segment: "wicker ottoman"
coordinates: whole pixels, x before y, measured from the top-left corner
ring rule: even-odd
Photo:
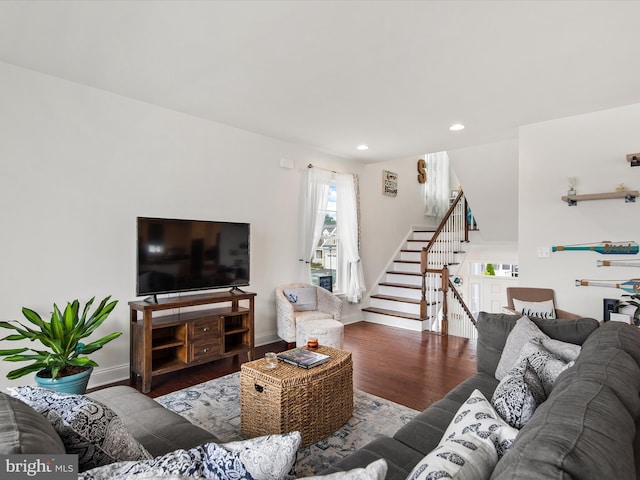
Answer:
[[[251,437],[295,431],[300,431],[302,435],[302,446],[308,446],[328,436],[337,430],[349,420],[353,411],[353,386],[351,353],[329,347],[321,347],[316,351],[331,356],[331,361],[317,367],[306,370],[280,361],[276,369],[271,370],[265,369],[266,361],[262,359],[242,364],[240,377],[241,395],[241,430],[244,435]]]

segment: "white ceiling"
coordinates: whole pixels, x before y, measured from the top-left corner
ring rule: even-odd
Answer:
[[[376,161],[515,138],[520,125],[640,102],[640,1],[510,1],[90,1],[4,1],[0,3],[0,60],[175,110],[289,141],[304,144],[344,157]],[[461,121],[468,127],[463,132],[449,132],[448,125]],[[362,154],[354,148],[363,142],[371,148]]]

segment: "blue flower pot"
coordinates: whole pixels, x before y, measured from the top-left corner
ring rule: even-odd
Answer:
[[[62,377],[55,379],[39,377],[36,373],[35,380],[38,386],[65,393],[78,394],[84,394],[91,374],[94,367],[91,367],[86,370],[77,374]]]

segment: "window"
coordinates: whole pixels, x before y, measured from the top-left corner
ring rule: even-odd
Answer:
[[[324,219],[320,238],[317,245],[316,252],[314,260],[311,264],[311,271],[312,283],[319,286],[319,277],[324,276],[332,276],[333,291],[340,291],[339,276],[341,255],[339,253],[339,240],[337,222],[337,191],[335,183],[328,186],[327,202],[323,205],[319,205],[318,209],[321,215]]]
[[[335,292],[343,293],[349,303],[360,303],[365,287],[359,252],[359,228],[358,224],[359,210],[357,176],[350,174],[345,174],[314,168],[311,164],[307,170],[304,188],[304,215],[300,227],[301,240],[300,244],[302,249],[299,260],[304,267],[301,276],[318,285],[322,276],[324,282],[328,276],[332,281],[331,285]]]

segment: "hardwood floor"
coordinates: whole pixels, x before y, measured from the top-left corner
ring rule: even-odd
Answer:
[[[417,410],[422,410],[441,398],[456,385],[476,372],[476,341],[458,337],[416,332],[364,322],[345,325],[345,340],[344,349],[352,352],[354,365],[354,387],[358,389]],[[235,357],[152,378],[152,389],[148,396],[156,397],[240,370],[240,363]],[[256,348],[256,358],[262,358],[267,351],[281,352],[287,348],[286,342],[277,342]],[[127,380],[118,384],[128,384]]]

